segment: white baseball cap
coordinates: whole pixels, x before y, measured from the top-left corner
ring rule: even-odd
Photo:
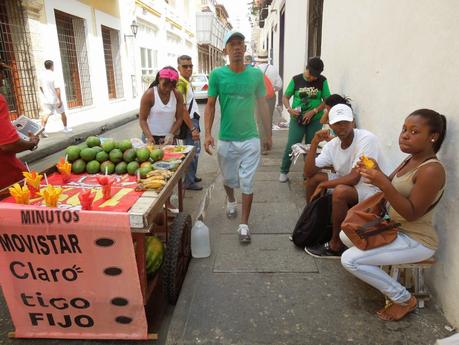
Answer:
[[[342,104],[338,104],[334,106],[329,110],[328,118],[329,116],[329,124],[333,124],[341,121],[345,121],[352,122],[354,119],[352,110],[348,105]]]

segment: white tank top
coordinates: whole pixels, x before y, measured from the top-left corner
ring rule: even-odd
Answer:
[[[157,136],[164,136],[170,133],[172,126],[175,121],[175,117],[177,101],[173,91],[171,91],[168,104],[163,104],[163,103],[158,93],[157,86],[153,86],[154,94],[154,103],[153,107],[151,107],[147,122],[152,135]]]

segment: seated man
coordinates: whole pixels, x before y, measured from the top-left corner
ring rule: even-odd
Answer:
[[[361,180],[356,164],[361,156],[365,155],[374,158],[380,166],[382,157],[379,142],[376,136],[367,130],[353,128],[354,119],[352,110],[347,104],[337,104],[331,108],[328,115],[330,126],[337,136],[333,138],[327,130],[318,131],[313,138],[305,163],[304,174],[307,178],[306,185],[308,202],[324,190],[332,189],[332,215],[333,231],[331,241],[327,243],[305,248],[306,252],[315,257],[339,258],[345,247],[339,237],[342,222],[347,214],[348,209],[372,195],[379,190],[375,186],[368,184]],[[328,141],[321,151],[320,155],[316,157],[318,144],[324,140]],[[331,167],[335,173],[324,173],[321,168]]]

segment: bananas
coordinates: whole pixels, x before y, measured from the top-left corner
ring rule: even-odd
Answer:
[[[156,176],[161,176],[165,178],[165,179],[169,179],[174,174],[170,171],[166,170],[154,170],[146,174],[147,178],[148,178]]]
[[[140,184],[143,189],[153,189],[158,190],[156,189],[161,189],[166,185],[166,181],[162,179],[143,179],[145,180],[141,180]]]
[[[138,189],[143,190],[148,190],[152,189],[156,190],[160,190],[166,185],[167,181],[173,174],[172,172],[165,170],[153,170],[147,174],[147,178],[139,180]]]

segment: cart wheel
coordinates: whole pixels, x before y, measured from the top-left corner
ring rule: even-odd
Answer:
[[[190,215],[183,213],[179,213],[174,220],[169,231],[166,247],[165,257],[163,265],[163,277],[164,287],[168,302],[175,306],[186,274],[191,255],[191,229],[192,221]]]

